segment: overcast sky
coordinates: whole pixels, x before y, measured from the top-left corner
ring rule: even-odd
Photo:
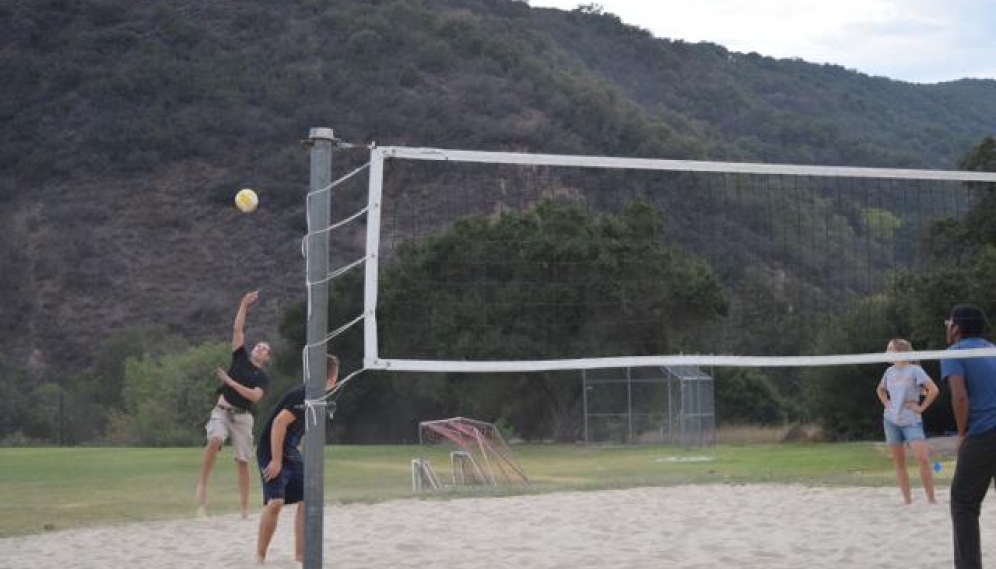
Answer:
[[[738,52],[753,52],[778,58],[798,58],[815,63],[831,63],[872,75],[919,83],[932,83],[969,77],[996,79],[996,0],[603,0],[594,2],[573,0],[528,0],[531,6],[570,10],[581,4],[596,3],[625,22],[650,31],[654,36],[693,42],[708,41]]]

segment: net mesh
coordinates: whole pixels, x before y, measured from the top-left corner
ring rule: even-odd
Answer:
[[[879,293],[903,274],[929,275],[936,255],[933,238],[946,221],[961,219],[993,190],[996,174],[765,165],[469,152],[391,147],[373,150],[366,248],[365,349],[367,367],[448,371],[522,371],[651,365],[796,365],[795,357],[811,358],[801,365],[821,365],[824,356],[814,339],[830,320]],[[879,353],[853,357],[840,363],[887,361]],[[937,353],[917,352],[912,358],[942,357]]]

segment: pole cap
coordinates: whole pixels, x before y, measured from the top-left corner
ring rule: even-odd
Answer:
[[[330,140],[334,140],[333,129],[325,127],[318,127],[310,129],[309,134],[309,139],[314,140],[319,139]]]

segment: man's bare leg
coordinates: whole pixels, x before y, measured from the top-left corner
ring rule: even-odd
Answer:
[[[210,438],[204,449],[201,464],[199,471],[198,480],[195,495],[195,499],[198,507],[197,514],[200,517],[206,517],[207,493],[208,481],[218,453],[222,446],[223,440],[216,438]]]
[[[299,563],[303,563],[304,557],[304,522],[305,512],[304,501],[297,503],[297,509],[295,517],[295,558]]]
[[[265,562],[266,557],[269,545],[276,529],[280,513],[284,503],[283,499],[271,499],[264,507],[260,517],[257,545],[257,562],[261,564]]]
[[[248,516],[248,499],[250,480],[249,470],[247,462],[236,460],[237,479],[241,509],[241,518],[245,520]]]

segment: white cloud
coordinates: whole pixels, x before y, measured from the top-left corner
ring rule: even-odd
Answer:
[[[625,22],[648,30],[656,36],[696,42],[709,41],[739,52],[754,52],[778,58],[798,58],[815,63],[833,63],[869,74],[916,82],[936,82],[966,77],[996,78],[996,2],[985,0],[838,0],[833,2],[804,0],[659,0],[602,0],[599,4]],[[569,10],[583,3],[576,0],[530,0],[532,7],[553,7]]]

